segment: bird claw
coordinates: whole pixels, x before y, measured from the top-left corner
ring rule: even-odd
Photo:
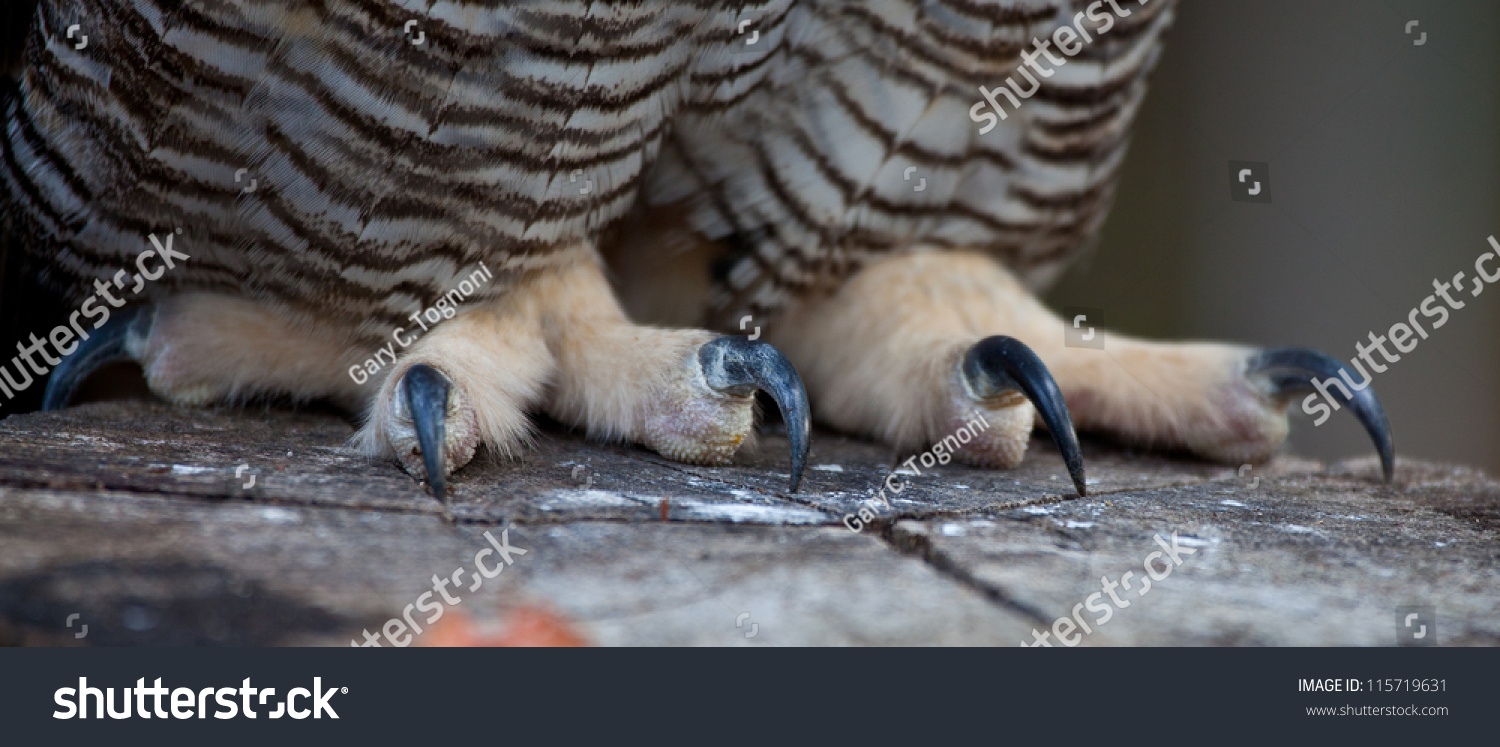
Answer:
[[[1274,399],[1286,400],[1298,393],[1314,391],[1313,381],[1320,378],[1324,380],[1345,378],[1352,384],[1353,374],[1340,375],[1349,370],[1343,362],[1316,351],[1299,348],[1276,348],[1258,353],[1248,361],[1246,376],[1265,374],[1271,382],[1271,395]],[[1393,478],[1395,457],[1392,434],[1387,417],[1373,390],[1368,384],[1363,388],[1348,387],[1353,391],[1353,397],[1345,397],[1340,389],[1333,389],[1327,393],[1335,402],[1335,408],[1346,403],[1354,413],[1374,442],[1380,457],[1384,479],[1389,483]]]
[[[1036,408],[1063,457],[1070,476],[1080,497],[1086,495],[1085,472],[1080,447],[1065,400],[1051,373],[1031,349],[1016,339],[1005,336],[991,336],[973,345],[962,358],[960,373],[971,394],[981,400],[993,399],[1019,390]]]
[[[789,492],[796,492],[801,482],[809,451],[810,409],[803,384],[796,370],[781,352],[768,343],[743,336],[724,336],[708,342],[699,348],[698,358],[706,383],[720,393],[747,396],[757,390],[767,392],[776,403],[786,425],[791,448],[791,471]]]
[[[155,316],[153,308],[133,306],[112,313],[106,322],[78,343],[75,350],[62,358],[49,379],[44,394],[42,409],[46,411],[59,410],[66,407],[81,385],[98,369],[110,363],[123,360],[139,360]]]
[[[400,397],[413,424],[413,429],[420,448],[428,482],[436,498],[441,501],[445,500],[447,462],[446,445],[446,422],[452,386],[446,376],[427,364],[415,364],[407,370],[400,385]]]

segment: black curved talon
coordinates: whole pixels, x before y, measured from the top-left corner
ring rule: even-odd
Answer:
[[[961,363],[961,371],[971,391],[981,399],[996,397],[1008,391],[1020,390],[1037,409],[1061,453],[1079,496],[1086,496],[1085,472],[1080,448],[1063,395],[1047,368],[1031,349],[1016,339],[1005,336],[992,336],[980,341],[969,349]]]
[[[445,427],[451,384],[444,375],[426,364],[415,364],[407,370],[401,385],[422,454],[428,481],[435,497],[441,501],[445,500],[446,432]]]
[[[810,410],[803,384],[796,370],[780,351],[765,341],[754,341],[744,336],[725,336],[704,344],[697,355],[707,384],[718,391],[741,396],[750,396],[757,389],[768,393],[776,403],[785,422],[791,447],[791,476],[789,492],[796,492],[801,482],[809,450]]]
[[[147,307],[133,306],[113,313],[103,325],[89,333],[86,339],[80,341],[74,351],[63,358],[53,371],[45,389],[42,410],[51,411],[65,408],[80,386],[98,369],[110,363],[123,360],[135,360],[149,332],[154,314]]]
[[[1339,385],[1327,389],[1327,394],[1334,402],[1334,410],[1346,403],[1354,413],[1374,442],[1380,457],[1384,479],[1387,483],[1393,480],[1395,458],[1392,434],[1387,417],[1367,379],[1365,388],[1358,390],[1348,384],[1355,380],[1353,373],[1341,374],[1350,370],[1343,362],[1317,351],[1299,348],[1278,348],[1260,352],[1248,362],[1247,375],[1266,373],[1271,377],[1273,397],[1286,398],[1295,393],[1314,392],[1313,379],[1337,380]],[[1352,397],[1344,397],[1344,390],[1352,391]]]

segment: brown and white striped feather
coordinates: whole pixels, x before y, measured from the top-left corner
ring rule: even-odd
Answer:
[[[774,311],[800,290],[836,283],[875,255],[920,246],[984,248],[1034,284],[1047,281],[1101,224],[1160,37],[1171,22],[1171,0],[1124,4],[1133,14],[1063,67],[1021,109],[984,136],[968,115],[982,85],[993,88],[1014,72],[1021,52],[1089,4],[1081,0],[774,0],[751,4],[702,2],[437,2],[382,0],[42,0],[17,82],[0,95],[0,220],[46,263],[45,280],[79,296],[147,249],[147,235],[181,229],[178,248],[193,259],[151,286],[154,296],[206,289],[248,296],[310,322],[337,322],[355,335],[381,336],[451,288],[483,260],[497,276],[475,299],[500,295],[517,276],[577,259],[565,249],[596,242],[608,226],[640,205],[680,205],[694,229],[726,246],[713,312]],[[915,193],[901,175],[913,165],[931,185]],[[764,41],[749,49],[737,31],[747,19]],[[76,22],[90,37],[83,51],[63,31]],[[247,195],[235,178],[240,169],[259,186]],[[426,40],[417,46],[405,29],[413,19]],[[593,189],[580,195],[579,172]]]

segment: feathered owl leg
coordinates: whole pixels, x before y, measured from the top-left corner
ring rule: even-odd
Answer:
[[[49,381],[43,408],[51,410],[66,406],[76,390],[97,368],[116,360],[138,361],[151,390],[167,401],[187,406],[240,401],[267,394],[287,395],[296,400],[328,399],[348,407],[363,401],[358,386],[346,375],[347,368],[363,357],[346,338],[315,323],[296,324],[264,305],[235,296],[207,293],[193,293],[169,298],[157,304],[117,309],[60,362]]]
[[[631,440],[677,460],[700,464],[727,464],[753,431],[755,391],[765,391],[776,402],[786,423],[792,450],[790,489],[797,490],[808,451],[809,409],[800,377],[784,356],[769,344],[742,337],[725,337],[701,330],[660,328],[634,324],[622,311],[598,261],[587,261],[538,280],[537,295],[549,347],[557,359],[557,374],[546,410],[559,421],[584,427],[592,438]]]
[[[1286,407],[1291,394],[1309,387],[1311,379],[1337,373],[1339,364],[1315,352],[1290,350],[1258,351],[1240,346],[1210,343],[1161,343],[1108,334],[1104,349],[1066,346],[1064,321],[1045,308],[1000,264],[979,254],[934,251],[892,256],[862,269],[831,295],[803,298],[768,326],[768,334],[801,370],[820,417],[836,426],[905,446],[935,443],[951,432],[964,409],[982,406],[1005,426],[988,432],[978,452],[971,445],[956,454],[971,461],[1005,466],[1019,462],[1030,425],[1030,408],[1015,400],[1008,410],[982,400],[983,391],[975,390],[968,362],[984,349],[992,335],[1009,335],[1029,345],[1054,374],[1077,429],[1102,432],[1128,442],[1188,450],[1205,458],[1232,463],[1264,461],[1288,434]],[[1388,425],[1372,390],[1358,392],[1352,406],[1376,441],[1388,476],[1393,458]]]
[[[781,354],[766,344],[699,331],[647,327],[632,324],[619,308],[596,257],[587,253],[568,265],[524,277],[499,300],[468,309],[423,336],[384,381],[357,440],[365,453],[394,455],[412,475],[427,479],[440,498],[448,475],[468,462],[481,442],[499,453],[511,454],[527,438],[527,410],[543,409],[560,421],[585,428],[591,437],[634,441],[682,462],[727,464],[752,430],[755,391],[767,391],[784,411],[793,445],[793,488],[800,477],[807,449],[807,404],[800,380]]]

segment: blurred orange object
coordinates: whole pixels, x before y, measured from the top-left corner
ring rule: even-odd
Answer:
[[[466,616],[456,611],[451,611],[429,629],[419,645],[426,647],[582,647],[590,645],[562,617],[537,607],[524,607],[506,616],[504,630],[499,633],[489,632],[476,625]]]

